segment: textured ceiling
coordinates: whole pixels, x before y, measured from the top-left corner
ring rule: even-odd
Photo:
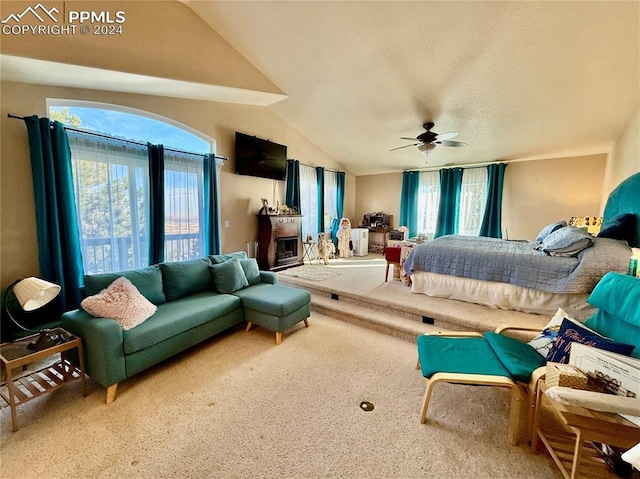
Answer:
[[[640,2],[628,2],[262,2],[184,1],[184,2],[287,95],[286,99],[268,107],[356,175],[382,173],[426,166],[424,157],[413,147],[389,153],[390,149],[407,143],[399,137],[415,137],[423,131],[421,125],[428,120],[435,122],[435,132],[459,131],[455,139],[470,144],[464,148],[437,147],[428,158],[428,166],[460,165],[499,160],[552,158],[607,152],[639,106],[640,26]],[[299,158],[313,165],[313,158]]]

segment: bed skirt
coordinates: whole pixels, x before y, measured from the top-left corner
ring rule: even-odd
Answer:
[[[489,307],[537,314],[552,317],[559,307],[563,309],[575,319],[583,320],[591,316],[596,310],[586,302],[588,294],[582,293],[549,293],[504,283],[478,280],[422,271],[413,271],[411,289],[412,293],[421,293],[429,296],[456,300],[484,305]]]

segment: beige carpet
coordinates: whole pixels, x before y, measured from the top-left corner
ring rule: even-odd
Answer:
[[[240,329],[213,339],[119,385],[117,400],[107,407],[104,403],[104,389],[90,382],[90,395],[84,399],[78,382],[24,405],[19,411],[20,431],[12,433],[8,406],[1,409],[1,478],[248,478],[521,478],[562,478],[548,458],[531,454],[526,446],[510,447],[507,440],[508,393],[497,388],[443,385],[436,388],[429,413],[430,424],[418,423],[425,382],[415,367],[414,344],[313,313],[308,330],[300,324],[276,348],[272,334],[258,327],[247,333]],[[360,410],[360,401],[371,401],[376,408],[370,412]]]

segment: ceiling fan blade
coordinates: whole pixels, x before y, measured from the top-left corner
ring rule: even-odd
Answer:
[[[452,138],[453,138],[459,134],[458,132],[447,132],[449,133],[445,133],[437,134],[436,139],[439,140],[448,140]]]
[[[419,143],[410,144],[394,148],[389,151],[394,151],[400,149],[408,147],[412,147],[417,146],[423,143],[421,142],[417,142]]]
[[[437,140],[432,142],[435,144],[444,146],[455,147],[460,147],[467,146],[467,143],[455,141],[447,141]]]
[[[406,140],[417,141],[417,139],[415,138],[406,137],[402,137],[399,139]]]

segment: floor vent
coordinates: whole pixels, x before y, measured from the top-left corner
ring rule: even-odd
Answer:
[[[374,405],[371,403],[367,401],[364,401],[360,403],[360,407],[363,411],[368,412],[372,411],[374,409]]]

